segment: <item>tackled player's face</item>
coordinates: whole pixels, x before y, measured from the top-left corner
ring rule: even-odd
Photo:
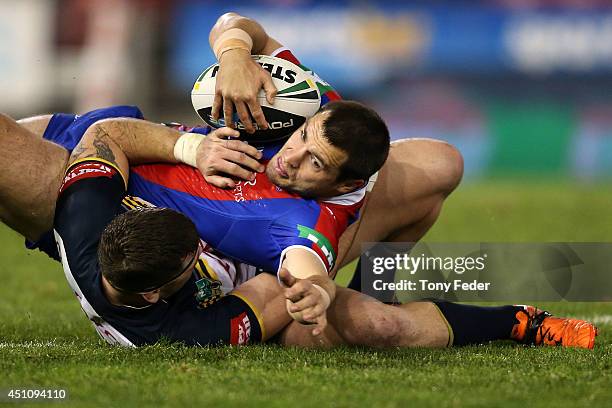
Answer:
[[[333,146],[323,135],[323,121],[328,112],[317,114],[306,121],[289,139],[275,156],[269,162],[266,169],[266,175],[276,185],[288,191],[310,198],[326,198],[340,194],[341,183],[336,183],[340,168],[347,159],[347,154],[342,150]]]
[[[180,290],[189,280],[199,258],[203,251],[203,247],[200,241],[195,252],[187,255],[183,262],[183,268],[181,274],[155,291],[159,295],[151,297],[143,297],[151,303],[155,303],[161,299],[166,299],[170,297]]]

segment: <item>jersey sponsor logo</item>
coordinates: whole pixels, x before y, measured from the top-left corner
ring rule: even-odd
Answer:
[[[262,67],[270,73],[272,77],[283,81],[290,84],[296,83],[295,82],[297,74],[295,71],[289,69],[285,69],[281,66],[278,66],[271,63],[259,63]],[[219,65],[216,65],[211,73],[211,78],[215,78],[219,70]],[[205,71],[202,77],[209,71]],[[198,82],[201,81],[199,77]]]
[[[268,122],[269,128],[275,130],[287,128],[292,128],[296,125],[293,118],[289,118],[289,119],[285,121],[281,120]],[[208,114],[208,120],[207,122],[212,124],[217,127],[222,127],[226,126],[224,118],[213,119],[212,114]],[[236,113],[233,118],[234,124],[237,129],[242,130],[246,129],[245,125],[241,121]],[[253,123],[255,130],[259,130],[257,123]]]
[[[297,74],[295,71],[287,69],[285,70],[280,66],[276,66],[270,63],[262,63],[261,66],[270,73],[272,77],[283,81],[287,83],[291,84],[295,82],[295,78]]]
[[[299,233],[299,237],[308,239],[316,245],[324,255],[326,257],[329,267],[333,267],[335,261],[336,255],[332,245],[328,239],[323,235],[319,232],[313,229],[303,225],[298,224],[297,227]]]
[[[211,305],[221,298],[223,295],[221,282],[207,278],[208,277],[203,277],[195,282],[197,290],[196,295],[195,293],[197,304],[198,302],[198,308],[202,309],[207,307]]]
[[[104,177],[111,178],[116,174],[116,170],[112,167],[103,163],[91,161],[92,162],[87,162],[81,163],[71,169],[66,175],[60,188],[60,194],[71,185],[76,182],[83,179],[90,178]]]
[[[250,320],[246,312],[243,312],[239,315],[231,319],[231,329],[230,344],[247,344],[250,339],[251,329],[251,325]]]
[[[236,186],[233,191],[234,198],[235,202],[242,202],[246,201],[246,200],[244,196],[244,187],[249,186],[255,186],[257,182],[257,179],[256,179],[252,181],[241,181],[236,184]]]

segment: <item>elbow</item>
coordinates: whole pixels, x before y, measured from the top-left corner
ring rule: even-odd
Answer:
[[[449,144],[448,146],[447,159],[448,164],[447,179],[447,194],[449,194],[456,189],[456,188],[460,183],[463,177],[464,173],[464,162],[463,157],[460,151],[455,147]]]
[[[229,29],[234,28],[239,28],[243,25],[245,21],[251,20],[235,12],[228,12],[223,14],[219,17],[211,30],[209,38],[211,40],[219,35],[223,32]]]
[[[250,36],[253,41],[252,48],[252,53],[257,54],[262,52],[268,42],[269,38],[265,30],[257,21],[234,12],[229,12],[220,16],[210,32],[209,37],[209,45],[214,49],[215,42],[223,32],[236,28],[244,31]]]
[[[455,190],[462,180],[464,171],[464,163],[462,154],[457,148],[452,145],[445,142],[439,142],[440,144],[436,157],[437,159],[431,169],[431,173],[433,180],[436,180],[437,189],[445,196],[449,195]]]
[[[222,14],[217,20],[215,24],[216,25],[223,25],[232,24],[236,19],[245,18],[235,12],[229,12]]]

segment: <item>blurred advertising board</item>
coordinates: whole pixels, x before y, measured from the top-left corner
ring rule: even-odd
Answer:
[[[0,89],[2,89],[2,98],[0,98],[0,111],[7,112],[32,112],[43,108],[47,105],[52,89],[53,46],[54,1],[24,0],[17,1],[5,0],[0,0]]]
[[[586,74],[612,72],[612,11],[605,10],[597,12],[554,9],[519,10],[467,5],[426,5],[414,6],[410,3],[383,1],[378,2],[334,3],[318,1],[264,2],[234,2],[231,7],[224,2],[182,1],[177,7],[174,14],[172,74],[177,83],[187,87],[202,68],[213,63],[214,58],[207,45],[207,33],[219,15],[228,11],[235,11],[258,20],[271,35],[295,51],[304,64],[309,65],[340,89],[363,88],[376,83],[391,75],[404,75],[408,72],[476,73],[490,74],[517,73],[533,74],[552,73]]]
[[[389,125],[393,139],[409,137],[428,137],[445,140],[458,147],[464,155],[467,178],[506,174],[550,176],[571,176],[589,179],[612,177],[612,121],[608,120],[612,98],[605,91],[612,81],[612,9],[524,8],[505,8],[480,2],[347,2],[332,2],[297,0],[222,3],[217,1],[202,2],[185,0],[174,9],[169,75],[180,92],[188,92],[198,74],[215,60],[208,44],[208,32],[221,13],[233,11],[258,20],[271,35],[293,50],[301,61],[335,86],[343,95],[366,102],[377,109]]]

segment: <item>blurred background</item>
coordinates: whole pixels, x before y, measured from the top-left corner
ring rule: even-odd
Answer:
[[[208,45],[208,33],[216,18],[224,12],[235,11],[258,20],[271,35],[293,50],[300,60],[336,87],[343,97],[360,100],[375,107],[389,124],[393,137],[431,137],[450,141],[462,151],[466,162],[466,181],[508,176],[555,178],[592,183],[612,176],[612,0],[551,0],[347,1],[286,0],[276,1],[50,0],[0,0],[0,110],[16,117],[56,111],[80,112],[112,104],[138,104],[150,120],[200,123],[190,104],[189,92],[198,74],[215,59]]]

